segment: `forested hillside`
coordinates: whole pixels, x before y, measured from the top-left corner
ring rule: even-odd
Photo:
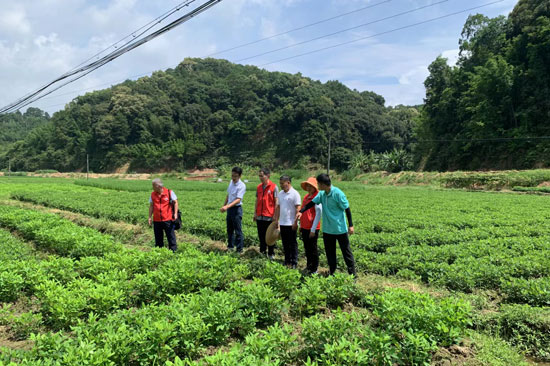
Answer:
[[[530,168],[550,165],[550,73],[550,0],[520,0],[508,17],[499,17],[491,19],[481,15],[470,16],[464,27],[460,41],[460,55],[456,67],[449,66],[446,59],[439,57],[429,67],[430,74],[425,82],[426,90],[425,105],[417,134],[420,141],[417,147],[418,164],[428,170],[444,170],[492,168]]]
[[[49,124],[35,130],[23,140],[12,145],[0,159],[10,158],[15,169],[22,170],[53,169],[71,171],[85,167],[86,154],[90,154],[90,168],[97,172],[110,171],[129,163],[132,170],[182,169],[192,167],[212,167],[228,162],[278,166],[303,166],[308,163],[326,164],[329,140],[332,146],[332,167],[346,169],[352,155],[359,152],[373,150],[378,152],[405,147],[412,135],[412,118],[416,110],[407,107],[385,108],[383,97],[371,92],[360,92],[351,90],[336,80],[322,83],[300,75],[266,71],[253,66],[243,66],[216,59],[185,59],[177,68],[157,72],[136,81],[127,81],[111,88],[86,94],[75,99],[64,110],[54,113]]]
[[[28,135],[31,130],[48,122],[50,118],[48,114],[36,108],[30,107],[24,114],[18,113],[20,112],[4,115],[0,115],[0,153],[8,148],[9,144],[23,139]]]

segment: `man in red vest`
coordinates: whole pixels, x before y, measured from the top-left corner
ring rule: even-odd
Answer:
[[[148,222],[151,227],[153,223],[155,239],[155,245],[158,247],[164,247],[164,233],[166,233],[169,249],[174,252],[177,250],[177,246],[175,232],[175,220],[177,219],[178,205],[177,197],[174,192],[164,187],[162,182],[159,178],[152,180],[153,191],[150,197],[149,217]]]
[[[253,219],[257,225],[257,229],[260,242],[260,252],[265,255],[267,250],[268,259],[274,259],[274,246],[267,246],[266,241],[266,233],[268,228],[272,221],[277,203],[278,189],[277,185],[270,180],[270,170],[266,168],[262,168],[259,172],[259,176],[261,183],[257,186],[255,210]]]

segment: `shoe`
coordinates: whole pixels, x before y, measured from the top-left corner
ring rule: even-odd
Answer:
[[[295,264],[293,264],[289,267],[292,269],[296,269],[297,267],[297,265]]]
[[[268,259],[272,261],[276,258],[275,257],[274,255],[268,255]]]
[[[236,249],[233,247],[227,247],[227,251],[233,251]]]

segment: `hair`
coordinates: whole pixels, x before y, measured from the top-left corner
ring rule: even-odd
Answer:
[[[264,167],[265,168],[260,168],[260,170],[258,170],[264,174],[264,175],[268,176],[270,175],[270,171],[269,169]]]
[[[234,172],[238,174],[240,176],[241,176],[243,171],[242,172],[242,168],[238,167],[233,167],[232,170],[232,172]]]
[[[280,181],[286,181],[291,182],[291,177],[287,175],[283,175],[280,177]]]
[[[160,178],[156,178],[152,180],[152,184],[155,185],[159,185],[157,186],[163,187],[163,183],[161,179]]]
[[[318,183],[323,184],[329,186],[331,186],[331,180],[328,174],[324,173],[320,174],[319,174],[316,179]]]

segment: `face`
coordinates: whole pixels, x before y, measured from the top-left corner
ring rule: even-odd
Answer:
[[[312,185],[308,184],[306,184],[306,191],[310,194],[312,195],[315,194],[316,190]]]
[[[152,186],[153,186],[153,190],[158,193],[162,193],[162,189],[163,187],[157,184],[153,183]]]
[[[330,186],[324,185],[326,184],[320,183],[318,180],[318,186],[319,190],[328,191],[326,190],[330,189]]]
[[[289,181],[284,180],[280,180],[280,186],[282,190],[286,192],[287,191],[289,190],[291,185]]]
[[[270,176],[266,175],[261,171],[259,173],[259,177],[260,181],[264,184],[268,181],[269,177]]]
[[[232,172],[231,177],[233,182],[236,183],[239,181],[240,177],[240,175],[238,173],[234,172]]]

